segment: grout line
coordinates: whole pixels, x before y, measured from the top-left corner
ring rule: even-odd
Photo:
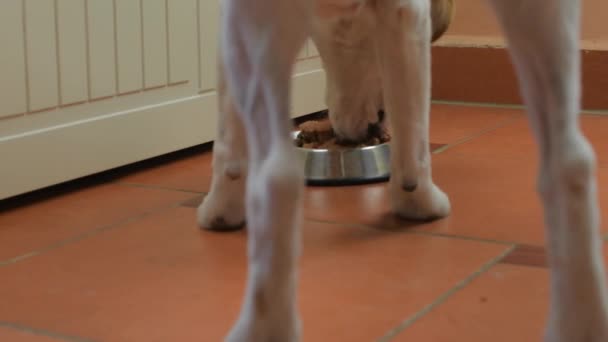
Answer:
[[[432,154],[438,154],[444,152],[449,149],[463,144],[492,132],[504,127],[505,127],[519,119],[520,118],[509,118],[501,121],[495,125],[491,127],[481,130],[474,134],[461,139],[455,142],[447,144],[433,151]]]
[[[171,204],[168,206],[150,210],[106,225],[70,237],[51,244],[41,248],[9,259],[0,261],[0,268],[6,266],[46,253],[70,244],[84,240],[102,233],[127,224],[132,223],[141,219],[170,210],[171,209],[180,207],[182,201]]]
[[[21,4],[22,17],[23,41],[24,64],[25,88],[25,93],[26,105],[25,114],[30,113],[32,105],[31,102],[32,98],[30,86],[29,54],[30,54],[28,35],[28,28],[27,3],[28,0],[23,0]]]
[[[608,110],[581,110],[580,113],[584,115],[591,116],[607,116],[608,114]]]
[[[431,104],[451,105],[456,106],[482,107],[493,108],[515,109],[519,110],[523,110],[524,106],[520,104],[504,104],[489,102],[468,102],[464,101],[442,100],[431,100]]]
[[[84,9],[85,29],[85,33],[84,31],[86,43],[85,50],[86,69],[87,89],[87,101],[92,101],[92,86],[93,84],[91,78],[91,47],[90,30],[89,7],[89,0],[84,0]]]
[[[440,104],[458,106],[480,107],[493,108],[509,109],[520,110],[525,110],[525,106],[521,104],[506,104],[487,102],[469,102],[461,101],[439,100],[432,100],[431,103],[434,104]],[[608,109],[580,109],[580,114],[588,114],[595,115],[604,116],[608,115]]]
[[[434,309],[442,304],[455,294],[464,288],[491,268],[497,264],[515,249],[515,246],[512,246],[498,256],[485,263],[482,267],[458,283],[453,287],[441,295],[434,301],[430,304],[424,307],[423,309],[409,317],[396,327],[391,330],[386,334],[376,341],[381,342],[386,342],[390,341],[417,321],[429,313]]]
[[[140,46],[141,52],[141,70],[142,74],[141,85],[141,90],[145,89],[146,85],[146,79],[145,74],[146,70],[145,55],[145,35],[144,28],[145,30],[144,19],[145,19],[144,14],[144,4],[143,0],[139,0],[140,20],[140,36],[141,42]]]
[[[201,33],[202,29],[201,20],[201,5],[200,1],[196,1],[196,14],[197,32],[196,36],[197,40],[197,78],[198,80],[197,85],[199,92],[202,87],[202,59],[203,61],[202,54]]]
[[[27,333],[34,335],[49,337],[63,341],[70,342],[94,342],[94,340],[78,337],[65,335],[43,329],[33,328],[10,322],[0,321],[0,327],[6,328]]]
[[[511,246],[518,245],[518,242],[510,241],[505,241],[490,239],[480,238],[469,236],[463,236],[441,233],[427,232],[421,231],[412,231],[406,233],[410,234],[428,236],[440,238],[444,238],[460,240],[495,244]]]
[[[520,244],[521,242],[496,240],[492,239],[479,238],[471,236],[452,235],[450,234],[430,232],[420,231],[414,231],[406,229],[401,230],[397,229],[393,230],[379,229],[373,226],[365,224],[348,222],[339,222],[315,219],[304,218],[305,221],[328,224],[331,225],[338,225],[368,230],[392,232],[396,232],[404,234],[419,235],[443,238],[478,242],[483,243],[500,244],[498,245],[512,246]]]
[[[170,84],[172,79],[171,66],[171,51],[170,28],[170,24],[169,22],[170,18],[169,11],[170,9],[168,0],[164,0],[165,9],[164,7],[165,21],[165,31],[166,65],[166,85]]]
[[[119,47],[118,43],[119,39],[118,30],[118,17],[117,0],[112,0],[113,21],[112,26],[113,24],[114,54],[114,74],[115,78],[114,83],[115,90],[114,95],[119,94],[121,89],[120,84],[120,74],[119,51]]]
[[[63,81],[61,63],[61,57],[62,57],[60,52],[62,44],[61,36],[59,30],[59,25],[60,20],[59,13],[59,7],[58,0],[54,0],[53,7],[54,16],[55,42],[55,51],[57,74],[57,88],[58,106],[61,106],[63,103],[63,91],[62,89]]]
[[[151,189],[160,190],[174,191],[178,192],[189,193],[199,195],[205,195],[208,193],[206,192],[197,191],[186,189],[178,188],[174,188],[158,185],[151,185],[139,183],[124,182],[118,181],[119,182],[114,182],[114,184],[125,186],[126,186]]]

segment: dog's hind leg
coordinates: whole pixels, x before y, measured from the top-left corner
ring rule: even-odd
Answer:
[[[237,112],[231,97],[227,91],[223,71],[223,60],[219,57],[218,98],[219,115],[218,122],[217,137],[214,143],[213,152],[213,172],[211,188],[209,193],[198,208],[197,217],[198,223],[201,228],[213,230],[232,230],[240,228],[244,225],[245,217],[245,186],[247,171],[247,148],[245,134],[242,121]]]
[[[303,190],[303,168],[294,149],[290,132],[291,124],[289,119],[290,85],[293,64],[299,51],[309,34],[313,3],[308,0],[225,0],[223,4],[222,29],[222,55],[228,91],[243,122],[248,150],[249,161],[246,191],[246,215],[248,231],[248,276],[245,295],[239,318],[227,338],[231,342],[291,342],[299,340],[299,324],[296,305],[297,263],[299,252],[299,230],[301,194]]]
[[[608,299],[599,225],[594,152],[579,127],[580,75],[579,36],[580,0],[552,0],[542,1],[520,0],[491,0],[495,10],[507,36],[512,58],[518,74],[521,88],[540,153],[540,166],[538,186],[544,207],[546,225],[548,257],[551,270],[551,289],[550,308],[546,338],[547,342],[608,342]]]
[[[433,183],[431,175],[431,159],[429,143],[430,77],[430,54],[431,32],[430,4],[428,0],[388,0],[376,2],[378,13],[376,40],[381,72],[384,103],[392,131],[391,148],[391,176],[389,188],[393,210],[400,216],[413,219],[431,219],[447,216],[450,210],[450,204],[447,196]]]

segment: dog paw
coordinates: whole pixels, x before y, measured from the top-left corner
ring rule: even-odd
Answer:
[[[399,216],[406,219],[423,220],[431,220],[446,217],[451,212],[451,206],[448,196],[432,182],[428,182],[425,186],[405,186],[402,184],[393,183],[389,184],[392,209]]]
[[[227,193],[217,192],[211,191],[203,200],[197,210],[197,222],[200,228],[218,231],[229,231],[241,229],[245,224],[245,216],[244,199],[242,194],[232,194],[231,198]]]

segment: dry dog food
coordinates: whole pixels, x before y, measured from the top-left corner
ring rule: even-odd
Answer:
[[[323,119],[321,120],[315,120],[307,121],[299,125],[300,132],[296,138],[296,146],[305,148],[316,149],[337,149],[372,146],[384,143],[389,141],[391,138],[383,124],[370,124],[368,128],[368,135],[364,141],[358,142],[346,141],[337,137],[332,128],[329,119]]]

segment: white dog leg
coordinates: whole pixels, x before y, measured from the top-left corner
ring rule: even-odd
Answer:
[[[539,145],[541,160],[539,179],[539,189],[544,205],[547,230],[547,245],[551,270],[551,301],[546,340],[552,342],[608,342],[608,301],[602,253],[602,242],[599,230],[599,214],[596,191],[594,152],[580,130],[578,121],[580,92],[580,59],[578,47],[579,36],[580,4],[579,0],[550,0],[542,1],[520,0],[491,0],[507,35],[513,60],[516,68],[534,132]]]
[[[245,296],[239,319],[226,339],[231,342],[291,342],[299,340],[299,328],[296,305],[297,261],[299,250],[300,199],[303,188],[303,168],[294,150],[290,130],[289,109],[292,66],[299,51],[309,33],[312,3],[307,0],[225,0],[222,21],[222,43],[227,88],[244,123],[250,160],[247,184],[246,205],[248,232],[249,270]]]
[[[214,230],[233,230],[243,226],[245,219],[245,186],[247,170],[247,148],[244,128],[241,119],[235,109],[231,98],[227,92],[223,72],[223,62],[220,61],[218,85],[218,105],[220,112],[218,123],[217,137],[214,143],[213,153],[213,175],[211,189],[199,207],[197,214],[199,227]]]
[[[389,186],[392,205],[395,212],[403,217],[417,219],[427,219],[443,217],[449,214],[450,204],[448,198],[432,181],[431,172],[431,160],[429,144],[430,70],[430,51],[431,35],[430,2],[426,0],[386,0],[378,3],[378,31],[376,35],[378,52],[383,83],[384,103],[392,131],[391,150],[391,177]]]

